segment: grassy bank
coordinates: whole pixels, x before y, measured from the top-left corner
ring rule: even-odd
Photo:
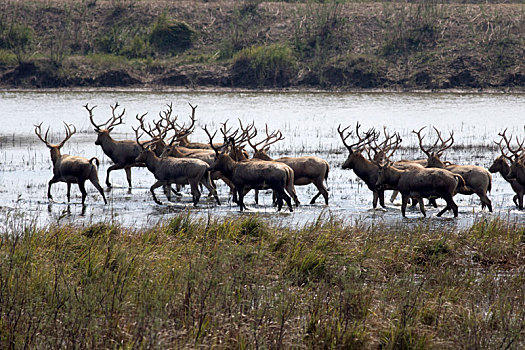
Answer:
[[[356,223],[351,225],[328,219],[298,229],[274,227],[255,216],[227,219],[194,220],[184,214],[151,228],[132,229],[101,223],[87,227],[55,226],[39,229],[16,218],[8,219],[0,241],[0,348],[187,348],[215,346],[221,348],[375,348],[400,349],[453,348],[520,348],[525,344],[523,278],[525,227],[501,220],[481,221],[466,229],[457,230],[439,229],[422,220],[419,226],[367,226]]]
[[[525,67],[522,60],[525,47],[525,7],[519,3],[494,4],[471,1],[456,3],[441,3],[431,0],[410,2],[292,1],[288,2],[255,0],[235,1],[48,0],[24,1],[11,0],[0,3],[0,87],[9,88],[98,87],[198,87],[362,89],[523,89],[525,85]]]

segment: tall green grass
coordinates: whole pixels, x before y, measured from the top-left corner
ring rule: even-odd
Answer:
[[[519,348],[525,345],[523,329],[525,325],[522,266],[524,262],[523,225],[498,219],[479,221],[469,228],[456,230],[452,224],[439,228],[432,223],[386,225],[358,223],[350,225],[333,218],[323,219],[301,228],[275,227],[255,215],[227,218],[194,219],[188,212],[150,228],[132,229],[105,222],[83,227],[56,224],[41,228],[23,218],[9,218],[0,236],[0,348],[70,348],[78,346],[89,348],[183,348],[206,347],[229,348],[375,348],[398,349],[457,348]]]

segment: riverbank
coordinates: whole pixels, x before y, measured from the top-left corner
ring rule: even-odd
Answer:
[[[426,91],[468,90],[477,91],[522,91],[525,87],[525,66],[522,59],[525,46],[522,35],[525,30],[525,17],[522,4],[439,4],[429,1],[417,3],[298,3],[266,2],[255,0],[241,2],[233,1],[88,1],[80,3],[61,0],[29,2],[6,2],[0,5],[0,87],[5,89],[74,88],[201,89],[273,89],[355,91],[359,90]]]

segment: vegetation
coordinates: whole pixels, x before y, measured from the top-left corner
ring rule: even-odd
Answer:
[[[479,4],[476,0],[458,3],[427,0],[412,2],[361,2],[334,0],[274,1],[251,0],[237,1],[186,1],[102,0],[98,1],[39,0],[30,2],[6,1],[0,4],[0,87],[151,86],[161,85],[265,88],[296,87],[338,89],[386,88],[391,89],[508,88],[522,89],[525,85],[525,69],[521,60],[525,42],[522,35],[525,24],[523,5],[519,3],[494,4],[488,3]],[[93,56],[107,57],[108,64],[92,66],[89,61]],[[116,59],[123,63],[113,67],[110,63]]]
[[[390,226],[355,223],[351,225],[329,218],[295,229],[272,226],[256,215],[247,215],[236,218],[197,220],[184,213],[150,228],[134,229],[103,222],[81,227],[57,224],[38,229],[33,222],[7,216],[0,238],[0,347],[5,348],[68,348],[80,345],[86,348],[176,348],[199,347],[240,348],[356,348],[414,349],[433,348],[520,348],[525,346],[523,280],[525,229],[522,225],[500,219],[478,221],[469,228],[457,229],[447,223],[440,229],[426,221]]]

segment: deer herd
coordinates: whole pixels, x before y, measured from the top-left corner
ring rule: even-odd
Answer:
[[[120,112],[118,103],[111,106],[111,116],[104,123],[96,124],[94,113],[95,106],[84,105],[97,136],[95,143],[114,164],[107,169],[105,184],[111,189],[110,174],[113,170],[125,169],[128,187],[132,187],[131,168],[136,167],[147,167],[156,180],[150,189],[154,202],[161,204],[154,191],[161,186],[169,202],[173,193],[179,197],[182,186],[189,185],[194,205],[198,205],[204,187],[220,206],[216,181],[221,180],[229,187],[232,198],[241,211],[245,210],[244,198],[251,189],[255,190],[255,202],[258,203],[258,191],[270,189],[273,193],[273,203],[279,211],[285,203],[290,211],[300,204],[294,187],[313,184],[319,192],[309,201],[312,205],[321,195],[328,206],[329,197],[326,185],[330,167],[326,160],[314,156],[286,157],[273,159],[269,156],[270,146],[284,139],[281,131],[270,131],[266,125],[262,139],[255,141],[259,133],[253,122],[244,126],[239,119],[239,128],[228,127],[226,120],[218,130],[203,129],[209,140],[203,143],[188,140],[195,128],[197,106],[190,105],[192,111],[188,121],[181,125],[170,103],[157,119],[148,122],[145,114],[136,116],[139,126],[134,128],[135,140],[114,140],[111,135],[113,128],[124,123],[125,108]],[[459,209],[453,198],[457,194],[479,196],[482,209],[493,210],[491,201],[487,195],[491,190],[493,173],[499,173],[511,186],[515,194],[512,201],[522,211],[525,191],[525,140],[514,139],[505,130],[499,133],[500,140],[496,143],[501,153],[487,170],[477,165],[460,165],[441,160],[445,151],[451,148],[454,142],[453,132],[445,139],[435,126],[436,139],[428,145],[424,146],[424,127],[414,132],[424,159],[391,161],[402,140],[399,133],[389,133],[387,129],[362,131],[360,123],[355,125],[337,128],[341,140],[349,153],[342,165],[342,169],[352,169],[373,193],[372,205],[375,209],[378,203],[385,208],[384,190],[393,190],[391,201],[400,193],[402,202],[401,211],[405,217],[407,204],[418,205],[422,214],[426,216],[423,199],[428,199],[430,204],[437,208],[436,198],[444,199],[446,205],[436,216],[440,216],[450,209],[457,218]],[[107,205],[107,200],[98,179],[99,160],[95,157],[90,159],[60,153],[60,149],[77,131],[73,125],[65,123],[65,138],[58,144],[48,143],[49,127],[43,136],[41,123],[35,126],[35,134],[50,150],[54,174],[48,185],[48,198],[52,201],[51,184],[66,181],[68,203],[72,183],[78,184],[84,206],[86,197],[85,182],[89,179],[99,192]],[[251,159],[246,149],[247,145],[254,151]],[[222,142],[214,142],[218,132]]]

